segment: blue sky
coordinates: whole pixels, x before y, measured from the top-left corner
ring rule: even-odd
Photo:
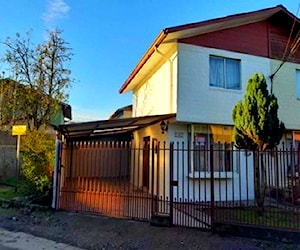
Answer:
[[[43,41],[47,30],[57,27],[64,31],[63,36],[73,49],[74,57],[69,67],[72,71],[72,76],[75,80],[70,91],[69,103],[72,105],[74,121],[81,121],[107,119],[109,115],[119,108],[130,104],[132,99],[131,94],[118,94],[119,89],[150,45],[163,28],[225,16],[239,13],[252,11],[282,4],[290,11],[299,17],[298,10],[300,0],[287,0],[283,1],[269,0],[258,1],[254,0],[209,0],[80,0],[0,0],[2,11],[0,18],[1,29],[0,39],[4,40],[7,36],[13,37],[16,32],[23,34],[28,30],[32,30],[32,40],[37,43]],[[0,44],[0,54],[4,52],[4,47]]]

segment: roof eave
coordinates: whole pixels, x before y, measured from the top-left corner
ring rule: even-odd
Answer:
[[[155,50],[164,40],[168,33],[168,29],[163,29],[151,45],[147,51],[139,62],[135,68],[124,83],[119,90],[119,93],[125,93],[128,86],[135,76],[152,55],[155,51]]]
[[[281,11],[282,11],[288,15],[292,18],[294,18],[298,21],[299,19],[291,13],[282,5],[278,5],[278,6],[250,12],[246,13],[242,13],[228,16],[214,19],[189,24],[176,26],[167,28],[161,31],[160,33],[152,44],[142,58],[124,83],[119,90],[119,94],[124,93],[130,90],[128,87],[135,77],[143,67],[155,51],[157,47],[165,41],[168,34],[174,34],[178,40],[178,38],[185,38],[183,37],[178,37],[181,31],[192,30],[196,30],[202,27],[221,22],[227,22],[234,19],[241,18],[245,19],[254,15],[259,16],[260,13],[266,14],[260,17],[266,19]]]

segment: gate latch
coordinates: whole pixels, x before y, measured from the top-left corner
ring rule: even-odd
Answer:
[[[170,182],[171,186],[178,186],[178,182],[179,181],[173,180]]]

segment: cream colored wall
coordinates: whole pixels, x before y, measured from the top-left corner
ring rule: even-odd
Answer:
[[[134,132],[134,139],[135,143],[140,144],[144,143],[143,142],[143,138],[149,136],[150,136],[151,141],[153,139],[156,139],[161,142],[166,141],[167,143],[168,139],[168,133],[166,133],[162,134],[161,131],[160,127],[160,123],[159,123],[152,125],[138,130]]]
[[[178,89],[177,112],[177,120],[189,122],[215,124],[233,124],[232,119],[232,110],[237,101],[243,99],[248,79],[256,72],[258,73],[262,73],[266,76],[270,76],[270,59],[238,53],[216,49],[184,44],[178,44]],[[229,90],[211,87],[209,85],[209,56],[211,55],[232,58],[241,60],[241,90]]]
[[[149,168],[149,190],[151,190],[152,179],[151,175],[152,167],[152,142],[155,138],[160,144],[160,148],[163,148],[164,141],[168,146],[168,138],[167,133],[162,134],[159,123],[138,130],[133,133],[134,141],[134,147],[135,149],[132,156],[132,160],[131,173],[133,173],[130,177],[135,179],[130,181],[138,188],[142,188],[143,174],[143,148],[144,146],[143,141],[144,137],[150,137]],[[167,158],[163,163],[163,157],[159,157],[160,165],[161,166],[165,165],[166,169],[169,165]],[[154,154],[154,158],[155,164],[153,165],[157,166],[158,154]],[[157,169],[158,168],[154,167],[154,176],[155,180],[157,175]],[[156,194],[157,183],[156,181],[154,183],[154,191]],[[162,177],[164,176],[163,173],[160,173],[160,182],[163,182]],[[167,180],[164,185],[168,185],[169,181]],[[163,171],[164,167],[161,167],[160,171]],[[159,184],[160,187],[163,184]]]
[[[177,52],[171,55],[168,60],[162,56],[163,63],[159,68],[135,89],[133,91],[133,111],[132,116],[135,117],[153,115],[165,114],[172,113],[176,112],[176,103],[177,81]]]
[[[300,101],[296,95],[296,69],[300,69],[300,65],[293,63],[285,63],[278,72],[275,76],[273,82],[273,89],[274,93],[278,100],[279,109],[278,113],[279,119],[283,121],[287,129],[291,129],[300,130]],[[277,60],[271,60],[271,71],[272,73],[276,71],[278,67],[281,62]]]

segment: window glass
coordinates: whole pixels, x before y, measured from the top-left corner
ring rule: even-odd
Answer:
[[[210,86],[220,87],[224,87],[224,62],[223,58],[217,57],[211,57],[210,60]]]
[[[296,70],[296,95],[297,99],[300,99],[300,70]]]
[[[210,86],[228,89],[240,89],[240,60],[218,57],[214,56],[210,56],[210,70],[209,68],[210,76],[209,74],[210,80]]]
[[[239,61],[231,59],[226,59],[226,88],[231,89],[240,89],[240,68]]]
[[[193,126],[192,140],[193,144],[191,157],[192,161],[193,171],[197,172],[202,171],[210,171],[210,154],[213,153],[213,160],[214,170],[217,172],[232,171],[233,167],[233,150],[231,145],[231,141],[232,127],[228,126],[215,125],[209,126],[197,125]],[[211,144],[213,147],[213,152],[210,152],[210,148]]]
[[[193,157],[194,171],[206,171],[207,169],[207,159],[208,159],[207,155],[207,151],[208,139],[206,134],[194,133],[194,138]]]

